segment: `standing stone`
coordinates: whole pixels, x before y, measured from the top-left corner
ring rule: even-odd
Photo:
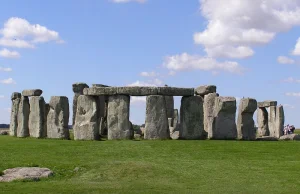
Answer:
[[[73,104],[73,111],[72,124],[74,127],[76,114],[77,108],[77,100],[80,95],[83,95],[83,89],[85,88],[89,88],[89,86],[85,83],[75,83],[72,85],[73,93],[74,91]]]
[[[275,133],[276,117],[276,110],[277,106],[270,106],[269,108],[268,123],[270,135],[272,137],[276,137]]]
[[[31,137],[40,138],[42,138],[46,136],[45,131],[45,102],[43,97],[39,96],[34,96],[30,98],[30,106],[29,125],[28,123],[29,128],[29,132]]]
[[[50,110],[50,105],[47,103],[45,103],[45,112],[44,116],[45,122],[44,130],[45,134],[45,138],[47,135],[47,117]]]
[[[170,138],[170,134],[168,126],[167,110],[164,96],[158,95],[151,95],[146,97],[146,113],[145,124],[144,139],[168,139]]]
[[[77,100],[77,109],[76,113],[75,124],[73,129],[74,133],[74,140],[99,140],[99,129],[98,114],[98,110],[97,99],[96,97],[80,95]]]
[[[17,135],[17,137],[28,137],[29,135],[29,130],[28,126],[29,118],[30,111],[29,98],[25,96],[22,96],[20,101],[18,113],[18,119],[17,117],[18,122]]]
[[[203,138],[206,138],[210,132],[210,136],[212,136],[213,128],[214,115],[215,101],[218,96],[216,93],[211,93],[204,96],[203,113],[204,111],[204,125]]]
[[[31,97],[32,96],[42,96],[40,95],[44,92],[40,89],[33,89],[29,90],[23,90],[22,93],[23,96]]]
[[[256,112],[257,106],[257,101],[254,99],[248,98],[244,98],[240,100],[238,115],[237,124],[238,139],[249,140],[255,140],[256,138],[256,134],[255,125],[253,117],[255,110]]]
[[[10,129],[10,135],[13,136],[17,136],[18,120],[18,111],[21,98],[21,94],[16,92],[14,92],[11,97],[12,104],[11,108],[11,112]]]
[[[167,116],[168,118],[172,118],[174,117],[173,113],[174,115],[174,97],[172,96],[165,96],[166,105],[167,109]]]
[[[180,114],[180,125],[179,138],[182,139],[192,140],[201,139],[202,135],[204,129],[202,128],[204,127],[203,122],[203,101],[202,97],[196,96],[192,96],[190,97],[182,97],[181,103]]]
[[[213,139],[225,140],[228,139],[236,139],[237,137],[237,131],[235,119],[236,115],[236,99],[233,97],[217,97],[215,101],[214,116],[213,127],[212,134],[209,130],[208,137],[208,138]]]
[[[258,107],[257,112],[258,134],[259,137],[268,136],[270,135],[268,124],[268,112],[266,108],[264,107]]]
[[[179,130],[178,126],[179,124],[178,113],[178,109],[174,109],[173,118],[173,125],[174,131],[178,131]]]
[[[50,138],[65,139],[69,139],[69,131],[68,127],[69,115],[69,102],[67,97],[63,96],[52,96],[49,103],[50,107],[50,109],[47,118],[47,137]]]
[[[112,96],[109,96],[108,107],[107,121],[108,133],[108,139],[110,140],[129,139],[133,139],[134,132],[133,131],[131,127],[129,119],[130,107],[130,96],[124,95],[116,95]]]
[[[281,105],[279,106],[277,106],[276,115],[275,127],[275,131],[274,135],[276,138],[280,138],[283,134],[284,125],[285,119],[283,106]]]

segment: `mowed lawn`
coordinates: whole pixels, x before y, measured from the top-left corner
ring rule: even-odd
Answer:
[[[55,175],[48,179],[43,179],[37,182],[32,181],[5,183],[0,183],[0,193],[44,193],[124,193],[128,194],[135,193],[244,193],[300,193],[300,142],[291,142],[217,141],[208,140],[192,141],[181,141],[177,140],[161,141],[81,141],[38,139],[27,138],[22,139],[6,136],[0,136],[0,171],[9,168],[24,166],[32,166],[47,167],[54,171]]]

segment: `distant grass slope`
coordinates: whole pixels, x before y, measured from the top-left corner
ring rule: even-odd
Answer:
[[[244,193],[300,193],[300,180],[299,176],[300,166],[300,142],[258,142],[236,141],[148,141],[90,141],[86,142],[78,141],[35,139],[20,139],[7,136],[0,136],[0,171],[9,168],[24,166],[32,166],[47,167],[54,171],[55,176],[49,179],[45,179],[38,182],[22,182],[0,183],[0,193],[77,193],[172,193]]]

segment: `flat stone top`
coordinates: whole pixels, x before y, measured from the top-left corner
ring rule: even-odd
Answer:
[[[109,87],[111,86],[100,84],[92,84],[92,87]]]
[[[35,180],[41,178],[48,177],[53,175],[53,173],[50,169],[46,168],[30,167],[18,167],[16,168],[4,170],[3,174],[4,175],[0,176],[0,182],[10,182],[14,180],[30,179],[34,179]]]
[[[277,106],[277,101],[265,100],[267,101],[259,102],[257,103],[258,107],[264,107]]]
[[[83,94],[86,95],[96,96],[107,95],[121,95],[140,96],[158,95],[171,96],[194,96],[194,88],[186,88],[166,87],[143,87],[133,86],[131,87],[98,87],[86,88],[83,90]]]
[[[14,100],[18,98],[21,98],[21,93],[15,92],[13,92],[11,96],[11,100]]]
[[[214,85],[202,85],[204,86],[200,86],[196,88],[195,89],[195,94],[198,95],[202,96],[206,95],[210,93],[216,93],[216,91],[217,87]]]
[[[44,92],[40,89],[29,89],[27,90],[23,90],[22,93],[23,96],[39,96]]]
[[[73,92],[77,93],[81,93],[84,88],[88,88],[89,87],[86,83],[80,82],[79,82],[72,84],[72,86]]]

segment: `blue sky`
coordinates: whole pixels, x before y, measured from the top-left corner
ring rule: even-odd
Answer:
[[[114,86],[135,85],[155,85],[160,86],[166,84],[177,87],[195,87],[206,84],[215,84],[221,96],[252,97],[259,101],[268,100],[276,100],[285,107],[286,123],[300,126],[298,111],[300,104],[300,43],[297,45],[300,34],[300,0],[247,0],[243,1],[233,0],[191,0],[187,1],[177,0],[123,0],[49,1],[41,3],[37,0],[20,1],[14,0],[3,0],[0,9],[0,123],[9,123],[10,94],[16,91],[20,92],[24,89],[39,88],[44,91],[43,95],[48,103],[50,96],[68,96],[71,105],[73,97],[72,82],[85,82],[90,85],[96,83]],[[145,98],[132,98],[130,120],[139,124],[144,123],[145,109]],[[180,108],[180,98],[176,97],[175,107]]]

